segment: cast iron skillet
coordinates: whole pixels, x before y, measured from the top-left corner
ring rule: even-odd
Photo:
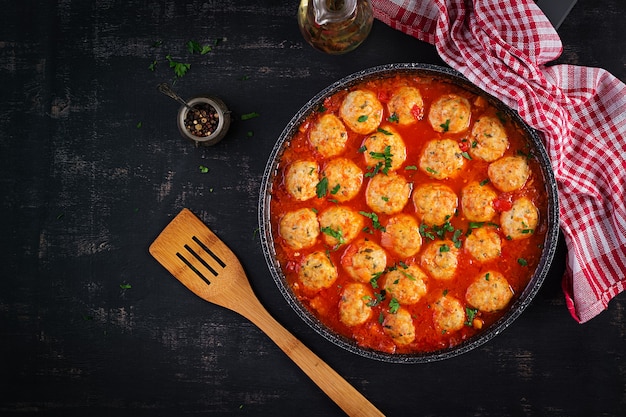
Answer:
[[[273,278],[279,289],[289,304],[302,319],[317,332],[335,344],[351,352],[376,360],[398,363],[425,363],[450,358],[469,351],[485,343],[500,333],[514,321],[531,302],[541,286],[551,264],[556,248],[558,236],[558,209],[557,186],[548,156],[538,133],[527,125],[518,114],[471,83],[459,73],[449,68],[415,63],[399,63],[375,67],[352,74],[338,81],[321,91],[300,109],[286,126],[272,150],[266,166],[260,189],[259,212],[259,221],[261,242],[265,258]],[[270,221],[270,204],[273,182],[278,170],[278,164],[282,154],[300,125],[306,117],[323,103],[324,98],[361,82],[395,75],[401,73],[406,73],[418,76],[433,77],[456,84],[470,91],[484,96],[501,111],[505,113],[528,133],[535,156],[539,161],[546,186],[548,226],[542,254],[538,265],[526,288],[514,302],[506,314],[482,332],[453,347],[431,352],[408,354],[393,354],[376,351],[358,346],[355,342],[330,330],[301,304],[291,289],[277,259],[274,244],[274,238]]]

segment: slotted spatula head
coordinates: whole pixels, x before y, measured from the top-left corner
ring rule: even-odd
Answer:
[[[334,401],[350,416],[372,416],[379,417],[384,415],[359,392],[276,321],[261,304],[254,294],[242,267],[234,253],[203,223],[187,209],[183,209],[170,223],[150,246],[149,251],[165,268],[190,290],[205,300],[237,312],[255,324],[264,332]]]
[[[237,306],[241,301],[240,297],[247,296],[251,290],[245,272],[236,256],[209,228],[188,209],[183,209],[165,228],[150,246],[149,251],[156,260],[160,263],[175,277],[195,294],[207,301],[231,309]]]

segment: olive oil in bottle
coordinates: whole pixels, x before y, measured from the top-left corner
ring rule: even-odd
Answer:
[[[342,54],[353,50],[361,44],[367,37],[371,29],[373,21],[373,12],[370,0],[301,0],[298,11],[298,21],[300,29],[306,41],[316,49],[329,54]]]

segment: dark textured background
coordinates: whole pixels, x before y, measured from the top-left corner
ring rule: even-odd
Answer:
[[[341,350],[307,327],[285,302],[268,272],[256,233],[259,183],[272,146],[294,113],[325,86],[357,70],[393,62],[441,63],[434,48],[376,22],[367,42],[348,56],[327,56],[304,44],[295,20],[297,1],[139,0],[80,1],[76,0],[21,1],[4,1],[0,18],[0,241],[0,415],[170,416],[187,414],[337,416],[342,412],[263,334],[239,316],[199,300],[175,280],[147,252],[150,243],[181,208],[188,207],[203,219],[239,256],[263,305],[284,325],[389,416],[503,416],[508,415],[609,416],[626,415],[626,296],[620,294],[600,316],[580,326],[568,314],[560,287],[566,253],[562,240],[554,266],[534,302],[514,324],[486,345],[459,357],[431,364],[398,365],[375,362]],[[604,67],[626,81],[626,3],[621,0],[580,0],[559,30],[565,48],[559,62]],[[207,91],[225,99],[235,119],[227,138],[213,148],[197,149],[180,138],[174,121],[178,105],[155,90],[157,83],[174,79],[165,59],[167,54],[191,64],[191,70],[174,86],[185,98]],[[211,43],[220,40],[208,55],[191,55],[184,48],[188,40]],[[257,111],[261,117],[241,122],[239,115]],[[209,173],[200,173],[199,165],[209,167]],[[147,67],[157,59],[155,72]]]

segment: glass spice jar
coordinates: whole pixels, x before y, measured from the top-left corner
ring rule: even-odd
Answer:
[[[187,104],[190,108],[186,106],[181,106],[178,113],[177,122],[178,128],[183,137],[194,141],[196,145],[211,146],[219,142],[226,134],[230,125],[231,117],[230,112],[223,101],[217,97],[207,96],[197,96],[188,100]]]

